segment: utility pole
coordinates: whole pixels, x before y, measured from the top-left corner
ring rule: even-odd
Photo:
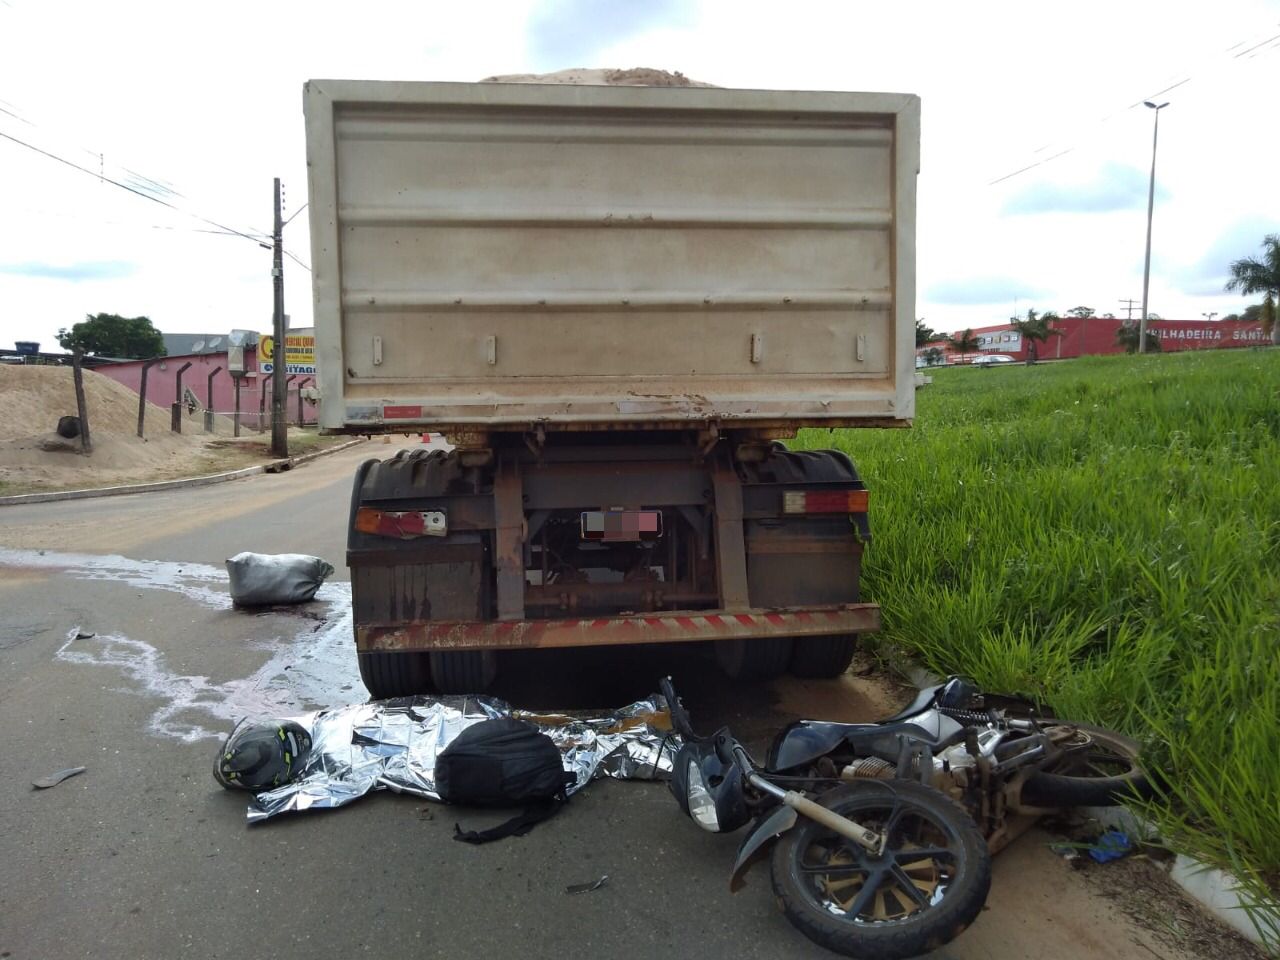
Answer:
[[[1118,301],[1124,305],[1127,312],[1126,320],[1127,324],[1132,322],[1132,314],[1135,304],[1139,302],[1130,298],[1128,299],[1122,298]]]
[[[281,181],[278,177],[274,179],[273,267],[272,272],[274,293],[273,324],[274,346],[273,350],[272,445],[272,455],[278,457],[288,457],[286,405],[287,397],[286,392],[287,352],[284,305],[282,236]]]
[[[1170,104],[1165,102],[1158,105],[1150,101],[1144,101],[1144,105],[1154,111],[1152,163],[1149,186],[1148,215],[1144,269],[1142,307],[1139,330],[1138,353],[1146,353],[1146,344],[1148,313],[1148,299],[1154,195],[1156,163],[1156,152],[1158,140],[1158,119],[1159,111]]]

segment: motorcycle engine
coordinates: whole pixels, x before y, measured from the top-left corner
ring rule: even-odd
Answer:
[[[858,759],[844,767],[840,773],[841,779],[872,778],[878,778],[889,779],[894,777],[895,769],[893,765],[879,757],[867,757]]]

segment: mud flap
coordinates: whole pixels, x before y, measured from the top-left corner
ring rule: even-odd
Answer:
[[[793,808],[784,805],[777,808],[767,816],[759,820],[740,846],[737,859],[730,880],[730,890],[735,893],[744,886],[744,875],[753,864],[764,855],[772,841],[795,825],[799,816]]]

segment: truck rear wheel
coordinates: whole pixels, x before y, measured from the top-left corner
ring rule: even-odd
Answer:
[[[862,551],[870,533],[866,514],[814,513],[748,520],[746,526],[750,594],[753,607],[779,608],[852,604],[858,602]],[[863,485],[855,466],[843,452],[831,450],[791,451],[777,443],[766,459],[750,467],[751,481],[785,488],[791,484],[831,484],[843,489],[861,489]],[[789,672],[802,678],[834,678],[847,670],[857,646],[857,635],[794,637],[789,660]]]
[[[842,675],[850,665],[857,646],[857,634],[796,638],[789,668],[793,675],[803,678],[833,678]]]
[[[476,694],[485,691],[496,677],[497,669],[496,652],[491,650],[466,650],[462,651],[436,652],[429,653],[430,667],[437,691],[444,694]]]
[[[793,642],[791,637],[760,637],[748,639],[731,639],[715,641],[715,653],[718,664],[723,672],[732,679],[757,680],[775,679],[786,671],[793,652]]]
[[[431,677],[427,654],[417,653],[358,652],[358,664],[361,677],[372,699],[378,700],[429,693],[431,689]]]

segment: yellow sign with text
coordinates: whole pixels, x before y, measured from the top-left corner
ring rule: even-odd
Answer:
[[[315,339],[313,335],[286,335],[285,362],[287,374],[316,374],[315,353]],[[274,338],[270,336],[262,336],[259,341],[258,349],[259,369],[264,373],[273,373],[275,369],[275,349]]]

